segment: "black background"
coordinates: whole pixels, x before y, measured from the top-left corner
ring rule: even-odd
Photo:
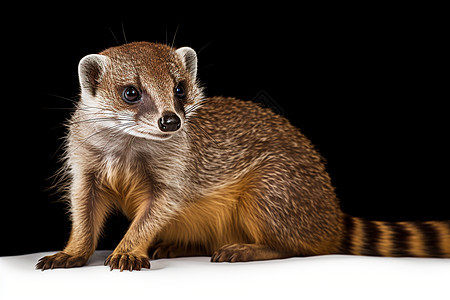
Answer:
[[[174,4],[166,7],[128,5],[113,7],[112,11],[94,7],[49,9],[40,7],[14,8],[4,12],[10,17],[2,22],[2,83],[2,156],[1,237],[0,256],[61,249],[69,236],[70,224],[65,205],[47,188],[53,184],[52,176],[60,166],[58,159],[65,130],[62,124],[70,115],[71,99],[78,99],[77,63],[85,55],[97,52],[120,43],[143,40],[191,47],[197,50],[199,61],[198,75],[205,86],[207,95],[222,95],[251,100],[263,91],[274,107],[310,138],[327,161],[327,165],[344,211],[355,215],[384,220],[449,219],[448,200],[448,80],[449,60],[448,33],[444,31],[443,20],[435,11],[408,7],[286,7],[282,8],[255,6],[241,7],[235,4],[206,6],[196,13]],[[99,248],[113,249],[126,230],[128,223],[121,215],[110,217]]]

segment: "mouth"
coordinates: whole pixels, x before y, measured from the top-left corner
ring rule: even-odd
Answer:
[[[134,136],[144,138],[151,140],[166,140],[172,137],[173,134],[167,134],[155,132],[153,131],[145,130],[141,128],[133,128],[132,130],[128,131],[128,133]]]

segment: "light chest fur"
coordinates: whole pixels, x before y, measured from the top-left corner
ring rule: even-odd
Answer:
[[[181,197],[176,191],[183,191],[187,182],[183,179],[186,172],[186,160],[182,152],[189,152],[182,136],[173,142],[162,145],[158,142],[150,143],[135,140],[131,137],[123,136],[115,138],[111,145],[96,146],[86,158],[94,159],[82,159],[84,164],[90,168],[98,186],[101,197],[106,199],[119,209],[131,220],[135,218],[136,212],[140,210],[140,204],[151,202],[160,189],[175,191],[171,196],[176,204],[176,199]]]

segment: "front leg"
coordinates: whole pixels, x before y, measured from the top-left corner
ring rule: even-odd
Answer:
[[[99,195],[98,191],[94,185],[94,180],[91,180],[89,175],[85,175],[73,180],[71,186],[71,210],[72,228],[70,238],[64,250],[52,255],[41,258],[36,265],[36,269],[47,270],[45,269],[79,267],[84,265],[95,250],[99,235],[102,229],[107,213],[110,209],[107,201]]]
[[[138,209],[129,228],[124,237],[111,255],[105,260],[105,265],[109,265],[111,270],[115,269],[126,270],[139,270],[142,268],[150,268],[150,264],[148,254],[149,247],[159,231],[177,212],[179,207],[175,202],[171,201],[169,197],[160,195],[151,197],[149,192],[146,197],[138,201],[139,203]]]

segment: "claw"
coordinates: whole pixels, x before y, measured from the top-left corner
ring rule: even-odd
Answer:
[[[151,267],[148,257],[142,256],[135,256],[131,254],[115,254],[113,253],[106,259],[105,264],[110,266],[110,270],[119,269],[121,273],[125,270],[131,271],[135,270],[138,271],[142,269],[142,268],[146,268],[150,269]]]

